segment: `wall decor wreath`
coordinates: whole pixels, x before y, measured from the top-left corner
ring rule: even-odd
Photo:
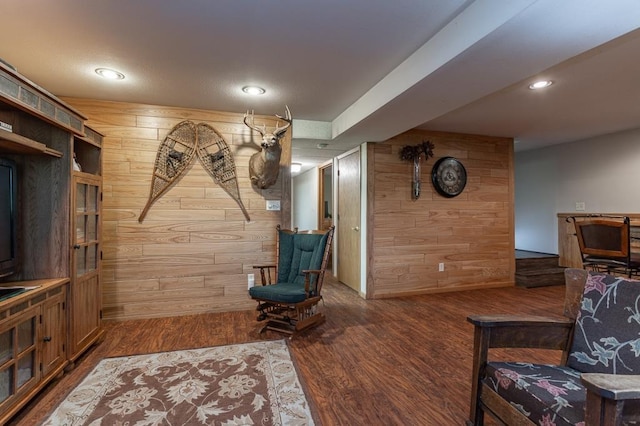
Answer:
[[[409,161],[413,161],[412,197],[413,200],[417,200],[420,196],[421,184],[421,167],[422,157],[426,161],[429,157],[433,157],[434,144],[428,141],[424,141],[420,144],[411,146],[411,145],[404,146],[400,151],[400,156],[401,160]]]

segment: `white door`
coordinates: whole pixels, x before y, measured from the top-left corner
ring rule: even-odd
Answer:
[[[337,178],[338,202],[337,234],[338,250],[337,270],[338,280],[359,292],[361,291],[360,272],[360,240],[361,226],[360,219],[361,213],[360,204],[361,200],[360,191],[360,150],[357,149],[337,159],[338,174]]]

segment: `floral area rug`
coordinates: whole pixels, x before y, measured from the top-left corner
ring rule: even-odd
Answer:
[[[77,386],[42,425],[223,425],[313,425],[310,409],[293,364],[285,340],[271,341],[105,359]]]

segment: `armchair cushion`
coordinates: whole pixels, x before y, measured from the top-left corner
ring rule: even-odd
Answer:
[[[585,396],[586,391],[580,380],[580,373],[570,368],[559,366],[524,363],[491,362],[487,364],[484,383],[505,399],[515,408],[536,424],[547,425],[577,425],[584,420]]]
[[[303,270],[319,270],[322,264],[323,256],[328,236],[328,233],[322,234],[291,234],[279,229],[280,248],[277,283],[296,283],[304,287],[304,277]],[[316,275],[311,275],[310,280],[313,288],[316,280]]]
[[[574,338],[567,365],[572,368],[584,373],[640,374],[640,294],[639,290],[640,282],[605,274],[589,273],[586,284],[580,310],[576,322]]]
[[[300,285],[296,283],[277,283],[277,284],[261,286],[255,286],[250,289],[250,296],[256,299],[276,301],[282,303],[292,304],[304,301],[307,297],[305,290],[304,284]]]

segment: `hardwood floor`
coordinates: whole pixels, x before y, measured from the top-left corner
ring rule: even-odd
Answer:
[[[470,372],[472,357],[472,327],[466,320],[467,314],[496,313],[516,313],[561,316],[564,292],[564,286],[529,288],[516,287],[448,293],[402,298],[365,301],[347,287],[328,278],[324,288],[326,323],[290,341],[290,347],[319,425],[462,425],[468,416],[470,392]],[[109,357],[284,338],[279,334],[271,331],[259,335],[254,310],[167,318],[106,323],[105,339],[80,359],[75,368],[50,385],[11,421],[12,425],[37,425],[102,358]],[[559,362],[560,353],[521,350],[519,355],[547,362]]]

